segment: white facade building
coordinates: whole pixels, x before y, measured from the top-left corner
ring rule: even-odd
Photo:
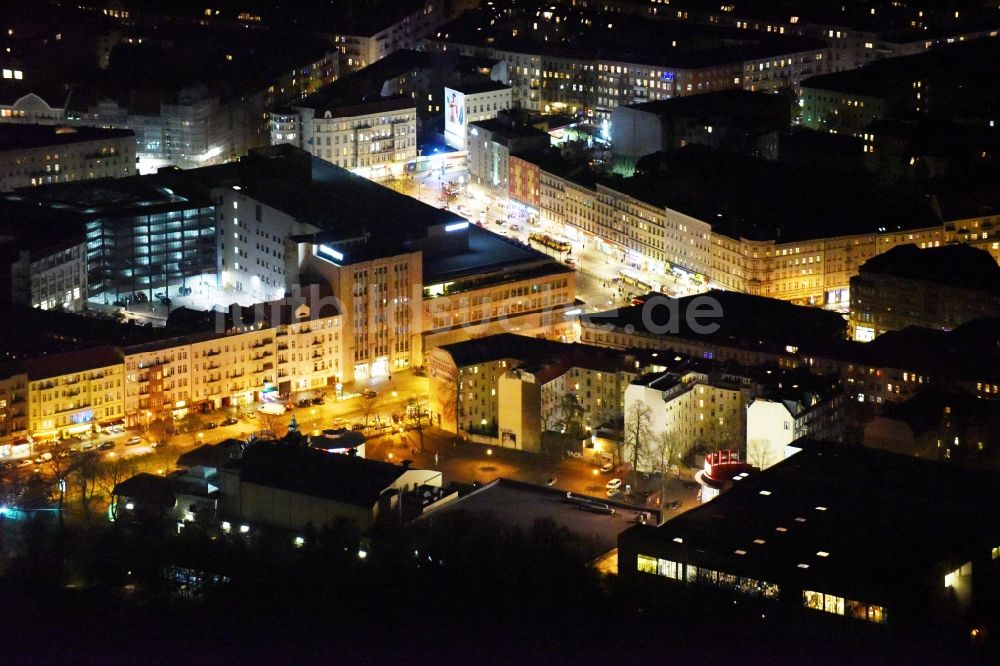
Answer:
[[[508,86],[492,81],[479,84],[453,88],[445,87],[444,92],[444,136],[448,145],[460,150],[466,150],[468,139],[468,128],[470,123],[497,118],[498,112],[511,109],[512,103],[512,89]]]

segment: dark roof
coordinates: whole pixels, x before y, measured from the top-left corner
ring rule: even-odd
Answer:
[[[241,481],[368,508],[372,507],[380,497],[407,469],[401,466],[348,455],[332,454],[304,446],[274,442],[256,442],[248,448],[239,466]]]
[[[996,87],[1000,81],[1000,72],[996,66],[1000,61],[1000,46],[995,39],[980,39],[952,45],[942,46],[914,55],[878,60],[859,68],[815,76],[805,80],[801,85],[804,93],[814,90],[882,98],[892,95],[912,95],[912,83],[920,79],[924,86],[940,91],[938,95],[927,95],[927,109],[953,105],[968,108],[986,103],[988,108],[978,108],[976,112],[995,110],[997,101]],[[947,89],[955,94],[942,94]],[[958,95],[967,99],[954,99]]]
[[[80,372],[107,366],[121,365],[123,357],[121,348],[116,347],[104,346],[57,354],[53,354],[23,361],[23,366],[27,372],[29,381],[33,381]]]
[[[517,138],[538,137],[547,136],[547,133],[529,124],[523,123],[513,123],[505,122],[499,119],[494,118],[476,121],[469,124],[475,126],[490,132],[494,135],[494,139],[498,136],[509,138]]]
[[[144,503],[156,505],[165,508],[171,507],[175,504],[174,485],[172,479],[149,473],[140,473],[116,485],[113,490],[113,494],[118,496],[137,500]]]
[[[984,553],[1000,542],[1000,515],[982,508],[1000,503],[1000,477],[996,473],[969,469],[871,449],[798,440],[792,444],[803,450],[764,471],[748,475],[719,497],[656,528],[634,529],[624,533],[619,541],[642,553],[688,560],[692,564],[782,585],[827,592],[870,603],[886,603],[896,594],[910,594],[913,585],[941,567],[946,572],[966,562],[980,547]]]
[[[493,68],[497,60],[473,56],[464,56],[454,52],[438,53],[423,51],[399,50],[355,72],[350,73],[323,87],[303,100],[294,103],[294,107],[321,109],[330,109],[383,100],[381,94],[386,81],[422,70],[430,70],[449,75],[479,74],[484,68]],[[409,105],[414,106],[411,99]]]
[[[474,94],[504,90],[509,90],[510,86],[504,84],[497,81],[489,80],[488,81],[465,83],[447,86],[465,94]]]
[[[1000,266],[987,251],[964,244],[958,244],[922,249],[913,244],[904,244],[891,249],[867,260],[859,269],[861,275],[884,275],[954,286],[986,290],[1000,294]]]
[[[892,368],[933,377],[935,381],[949,379],[996,382],[1000,380],[1000,318],[983,318],[967,322],[949,331],[916,327],[910,327],[885,333],[866,343],[844,341],[830,346],[823,356],[874,368]]]
[[[992,400],[983,400],[969,393],[928,389],[924,389],[902,402],[885,401],[882,408],[882,417],[907,423],[915,434],[919,435],[940,425],[950,426],[954,432],[961,432],[971,424],[978,424],[986,426],[1000,424],[1000,402]]]
[[[29,307],[0,304],[0,321],[17,322],[16,326],[0,326],[0,360],[21,360],[38,357],[42,366],[48,367],[49,363],[40,358],[48,354],[59,354],[76,350],[84,350],[111,344],[122,346],[164,338],[164,330],[130,323],[124,324],[108,319]]]
[[[786,301],[729,291],[712,290],[708,293],[680,298],[677,305],[680,315],[676,332],[658,334],[667,346],[672,337],[712,344],[784,354],[787,347],[807,349],[814,348],[826,348],[843,340],[847,323],[838,313],[811,307],[795,305]],[[609,327],[653,335],[647,327],[647,322],[659,327],[676,323],[670,320],[670,309],[658,305],[670,302],[664,294],[650,294],[643,305],[636,305],[581,316],[581,320],[595,327]],[[684,314],[695,299],[712,299],[721,306],[722,316],[717,318],[706,318],[699,320],[703,325],[718,324],[718,329],[712,333],[702,333],[692,330]]]
[[[502,15],[494,14],[485,8],[465,12],[461,17],[440,27],[429,39],[525,53],[550,55],[554,57],[595,59],[651,65],[671,68],[698,69],[728,64],[742,71],[742,64],[747,61],[825,48],[825,42],[814,38],[740,30],[736,28],[702,25],[687,21],[674,21],[634,15],[585,13],[585,9],[562,7],[563,26],[557,38],[552,38],[549,31],[524,29],[524,21],[538,20],[533,16],[518,16],[516,11]]]
[[[542,383],[561,374],[571,367],[578,367],[611,372],[621,369],[633,369],[638,354],[647,360],[654,358],[657,353],[641,350],[625,353],[618,350],[577,343],[568,343],[508,333],[499,334],[441,346],[452,358],[458,368],[505,359],[513,359],[517,364],[516,368],[542,376]]]
[[[179,456],[175,465],[180,468],[187,468],[199,466],[220,469],[228,463],[232,456],[233,450],[243,445],[241,441],[233,439],[229,439],[216,444],[206,444],[186,452]]]
[[[62,145],[92,141],[134,137],[134,132],[129,129],[109,129],[96,127],[25,124],[0,123],[0,151],[17,150]]]
[[[563,347],[564,343],[538,338],[523,336],[510,333],[503,333],[495,335],[488,336],[442,346],[440,348],[450,354],[457,368],[475,364],[510,358],[526,361],[532,360],[537,361],[557,353]]]
[[[725,90],[634,104],[626,107],[657,115],[662,118],[681,117],[711,117],[726,116],[760,118],[784,118],[783,126],[787,126],[790,108],[787,98],[773,94],[740,90]]]
[[[822,165],[790,164],[719,152],[704,146],[689,146],[672,152],[651,154],[638,160],[636,177],[628,178],[605,178],[602,184],[648,203],[673,209],[711,224],[713,232],[731,237],[785,243],[866,233],[876,233],[939,226],[940,221],[926,200],[882,185],[872,173],[864,171],[847,171]]]

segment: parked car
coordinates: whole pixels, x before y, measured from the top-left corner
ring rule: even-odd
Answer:
[[[149,444],[151,448],[158,448],[160,445],[160,443],[156,441],[153,441]]]
[[[372,389],[365,389],[362,393],[362,397],[367,399],[371,399],[377,397],[378,392]]]
[[[303,399],[298,400],[297,405],[298,407],[303,408],[308,407],[311,405],[311,401],[307,398],[303,398]]]
[[[213,421],[212,421],[205,423],[204,428],[208,430],[215,429],[218,427],[218,423],[217,423]]]
[[[85,442],[87,443],[83,443],[80,447],[80,451],[86,452],[87,451],[93,450],[95,447],[94,443],[89,442]]]
[[[137,436],[133,436],[126,440],[125,445],[127,446],[131,446],[139,444],[141,442],[141,438]]]
[[[35,464],[41,464],[52,460],[53,456],[51,452],[46,452],[44,453],[34,459]]]
[[[614,469],[614,465],[611,463],[605,463],[605,464],[601,466],[600,471],[603,473],[609,473]]]
[[[115,448],[115,443],[111,441],[104,441],[98,445],[97,449],[102,451],[111,449]]]
[[[325,402],[324,398],[320,397],[316,397],[311,400],[311,404],[316,405],[321,405],[325,404]]]
[[[356,424],[352,424],[351,429],[353,431],[360,431],[365,430],[367,426],[365,424],[359,423],[354,423]]]
[[[613,490],[617,491],[621,488],[622,484],[622,480],[619,478],[611,478],[606,484],[606,489],[610,491]]]
[[[229,426],[237,424],[238,420],[234,417],[230,416],[221,421],[221,426]]]
[[[18,468],[22,468],[31,466],[35,463],[29,458],[25,458],[20,461],[17,466]]]

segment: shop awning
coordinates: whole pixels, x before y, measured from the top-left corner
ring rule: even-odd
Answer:
[[[98,423],[100,427],[104,428],[116,426],[120,425],[124,425],[124,419],[116,419],[108,421]]]

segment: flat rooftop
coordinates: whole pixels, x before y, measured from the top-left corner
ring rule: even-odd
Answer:
[[[52,146],[59,146],[92,141],[121,139],[135,136],[131,129],[108,129],[96,127],[44,125],[30,124],[0,123],[0,152]]]
[[[925,199],[880,185],[873,174],[861,170],[847,171],[822,165],[789,164],[736,155],[728,155],[704,146],[690,146],[668,153],[657,153],[641,158],[637,166],[638,174],[631,178],[605,178],[602,185],[653,205],[667,207],[709,223],[714,232],[733,238],[787,243],[858,234],[886,232],[939,226],[941,222]]]
[[[621,536],[637,551],[675,559],[776,584],[830,592],[873,603],[887,600],[870,596],[900,592],[938,567],[948,572],[966,562],[974,548],[990,548],[1000,542],[1000,515],[982,508],[1000,503],[1000,475],[876,450],[797,439],[801,451],[762,472],[751,473],[719,497],[656,528],[638,526]]]
[[[431,517],[450,512],[467,512],[471,514],[491,514],[503,523],[523,529],[530,529],[535,522],[541,520],[551,520],[578,536],[592,541],[587,555],[591,560],[616,547],[618,535],[633,524],[634,511],[621,510],[612,515],[599,514],[582,510],[567,501],[564,492],[501,479],[481,488],[431,513]]]
[[[428,285],[457,280],[486,273],[496,273],[500,280],[503,273],[510,270],[529,271],[540,276],[558,273],[571,273],[572,269],[534,249],[470,223],[468,230],[468,252],[431,258],[425,255],[423,267],[424,284]]]

